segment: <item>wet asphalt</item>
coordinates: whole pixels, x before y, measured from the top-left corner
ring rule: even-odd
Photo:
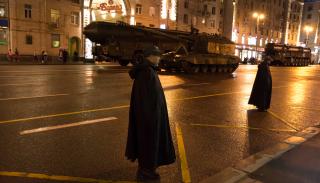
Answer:
[[[126,160],[124,154],[127,135],[128,117],[128,107],[132,83],[127,73],[130,67],[121,67],[114,64],[103,64],[99,65],[6,65],[0,66],[0,183],[10,183],[65,182],[45,179],[44,175],[62,175],[75,178],[90,178],[94,180],[119,181],[134,181],[137,165]],[[271,67],[273,82],[273,92],[270,112],[257,112],[254,107],[247,104],[257,69],[257,65],[241,65],[234,74],[205,74],[189,75],[182,73],[172,73],[160,72],[160,78],[167,98],[170,121],[178,159],[175,164],[160,168],[161,182],[183,182],[182,173],[186,171],[186,166],[181,166],[180,153],[177,146],[182,144],[177,141],[176,124],[181,127],[187,163],[192,182],[199,182],[211,176],[243,159],[268,147],[307,127],[319,124],[320,120],[319,112],[320,104],[320,66],[298,67]],[[89,124],[21,135],[22,131],[99,119],[114,117],[118,119]],[[28,177],[26,173],[35,173],[40,175]],[[25,173],[14,176],[14,172],[21,172]]]

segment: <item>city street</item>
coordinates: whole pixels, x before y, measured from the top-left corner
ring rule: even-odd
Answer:
[[[134,182],[138,163],[130,163],[124,156],[127,137],[128,115],[132,82],[128,74],[130,67],[123,67],[111,63],[96,65],[0,65],[0,183],[33,183],[44,182],[48,183],[72,181],[77,182]],[[247,104],[257,70],[257,65],[241,65],[234,74],[208,74],[189,75],[182,73],[172,73],[160,72],[160,78],[167,98],[170,122],[177,158],[176,164],[159,168],[162,182],[200,182],[245,158],[269,147],[308,127],[320,124],[320,97],[319,93],[320,83],[320,66],[298,67],[271,67],[273,86],[271,106],[269,112],[258,112],[254,107]]]

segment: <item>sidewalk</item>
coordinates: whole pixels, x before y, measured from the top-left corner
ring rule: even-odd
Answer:
[[[229,167],[214,175],[200,182],[201,183],[262,183],[260,182],[269,183],[320,183],[320,126],[307,128],[284,140],[262,151],[252,155],[247,158],[240,161],[233,166]]]
[[[279,157],[271,161],[249,175],[250,178],[263,182],[272,183],[320,183],[320,133],[307,141],[290,150],[286,153]]]

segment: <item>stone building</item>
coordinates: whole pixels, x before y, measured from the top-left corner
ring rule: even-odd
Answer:
[[[306,0],[303,12],[302,26],[300,34],[301,34],[300,39],[300,43],[301,45],[305,45],[311,48],[314,55],[314,60],[318,63],[320,63],[320,55],[319,57],[320,51],[320,37],[319,39],[320,31],[320,1],[318,0]]]
[[[79,53],[81,50],[81,1],[79,0],[7,0],[6,2],[2,1],[0,3],[0,15],[3,10],[5,15],[3,17],[9,21],[8,32],[6,37],[6,41],[0,44],[0,50],[2,55],[7,53],[8,49],[17,50],[21,56],[27,56],[40,55],[42,51],[46,51],[51,58],[58,57],[60,49],[67,49],[70,55],[74,53],[75,51]],[[3,39],[5,34],[5,28],[0,28],[3,30],[0,35],[0,39]]]
[[[265,45],[270,42],[297,45],[301,26],[301,21],[303,6],[303,1],[297,0],[234,0],[234,16],[232,32],[232,40],[237,43],[237,53],[242,59],[246,57],[248,58],[255,57],[261,59],[261,54],[264,50]]]
[[[221,0],[84,0],[83,5],[83,27],[94,21],[99,21],[116,22],[121,21],[133,25],[151,27],[165,29],[185,31],[191,31],[192,27],[199,29],[200,32],[217,33],[222,33],[222,26],[221,9],[223,1]],[[92,43],[88,40],[84,38],[84,45],[86,56],[86,58],[92,58]]]

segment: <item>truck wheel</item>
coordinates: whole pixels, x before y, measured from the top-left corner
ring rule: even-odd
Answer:
[[[129,64],[129,60],[123,60],[119,59],[118,61],[121,66],[127,66]]]
[[[186,73],[198,73],[200,69],[201,68],[197,65],[192,64],[187,62],[184,62],[182,63],[183,69]]]

